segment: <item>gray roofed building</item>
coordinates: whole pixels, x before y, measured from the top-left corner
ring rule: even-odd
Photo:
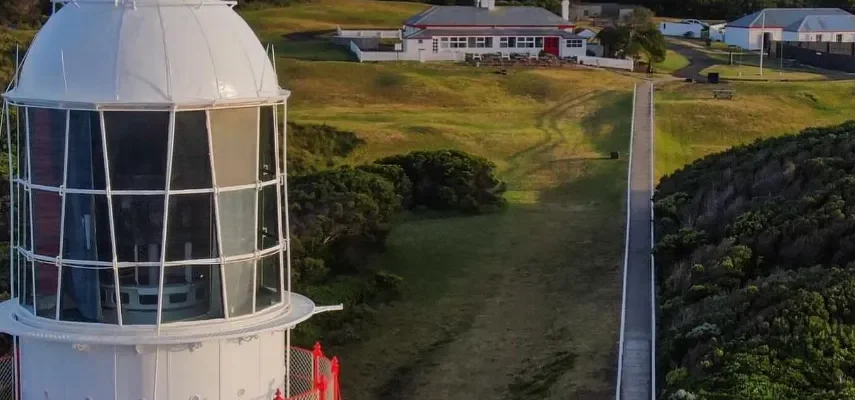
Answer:
[[[468,27],[487,26],[537,27],[548,27],[573,26],[567,21],[545,9],[538,7],[519,7],[513,6],[490,8],[459,6],[435,6],[408,19],[404,25],[418,27],[441,26],[464,26]]]
[[[745,16],[727,24],[727,27],[748,28],[759,28],[764,25],[767,28],[781,28],[790,31],[803,31],[824,25],[843,26],[848,26],[847,30],[855,29],[855,25],[848,25],[850,20],[841,17],[852,17],[853,15],[839,8],[777,8],[773,9],[765,9]],[[807,19],[811,19],[806,27],[802,27]]]
[[[849,31],[855,31],[855,15],[829,15],[827,16],[807,16],[798,26],[794,28],[792,26],[787,28],[788,31],[808,32]]]
[[[584,39],[584,38],[570,32],[557,29],[497,29],[485,28],[483,29],[473,29],[465,31],[466,36],[493,36],[497,37],[508,36],[550,36],[559,37],[565,39]],[[404,39],[429,39],[434,37],[451,36],[456,36],[461,34],[461,30],[449,29],[424,29],[404,37]]]

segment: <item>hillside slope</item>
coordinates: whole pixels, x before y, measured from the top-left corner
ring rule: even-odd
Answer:
[[[855,262],[855,120],[838,126],[806,129],[799,135],[761,141],[707,157],[661,180],[655,199],[657,244],[655,248],[659,299],[659,370],[663,372],[667,399],[855,399]]]

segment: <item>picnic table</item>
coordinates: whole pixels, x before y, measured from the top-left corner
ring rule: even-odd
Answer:
[[[735,90],[729,89],[716,89],[712,91],[715,99],[732,99],[735,94]]]

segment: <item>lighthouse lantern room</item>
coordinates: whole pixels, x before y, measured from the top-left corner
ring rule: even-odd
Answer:
[[[273,62],[250,28],[232,8],[235,2],[212,0],[53,0],[59,9],[50,17],[23,58],[11,88],[5,93],[3,113],[11,174],[11,300],[0,304],[0,330],[15,337],[16,396],[25,400],[202,400],[273,399],[279,392],[287,396],[312,386],[294,383],[288,344],[290,329],[317,313],[341,308],[316,306],[310,299],[291,291],[287,196],[285,120],[288,91],[280,89]],[[309,372],[311,381],[319,380],[317,365]]]

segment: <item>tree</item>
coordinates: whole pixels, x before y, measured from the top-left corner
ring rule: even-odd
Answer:
[[[653,13],[648,8],[637,8],[615,27],[607,27],[600,31],[597,36],[604,47],[605,53],[613,57],[630,57],[634,59],[644,58],[649,62],[660,62],[664,60],[667,51],[664,37],[652,21]]]

